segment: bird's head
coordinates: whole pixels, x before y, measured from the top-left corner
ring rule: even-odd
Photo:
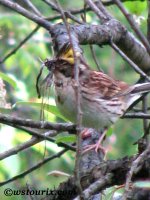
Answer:
[[[68,62],[68,64],[74,65],[75,61],[74,60],[74,53],[72,47],[69,47],[67,48],[60,52],[62,53],[58,54],[57,58],[59,59],[57,60],[60,60]]]

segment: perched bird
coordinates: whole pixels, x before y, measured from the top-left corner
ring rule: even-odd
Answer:
[[[124,113],[136,100],[140,98],[143,93],[150,91],[150,83],[135,84],[131,86],[126,83],[122,81],[116,80],[101,72],[91,70],[89,66],[81,59],[79,62],[79,75],[80,91],[82,118],[82,125],[85,127],[89,127],[94,128],[98,130],[102,129],[106,129],[117,121]],[[66,118],[75,123],[77,122],[77,108],[76,91],[76,86],[74,64],[74,59],[73,52],[72,48],[68,47],[58,54],[54,60],[45,60],[45,66],[47,66],[48,70],[52,72],[53,76],[53,80],[55,89],[55,95],[56,103],[60,111],[64,116]]]

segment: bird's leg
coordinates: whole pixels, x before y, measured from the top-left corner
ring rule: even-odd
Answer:
[[[91,132],[88,128],[84,128],[82,132],[81,131],[82,139],[83,139],[87,138],[91,136]]]
[[[96,144],[87,145],[85,148],[85,150],[83,150],[83,154],[91,150],[95,149],[96,153],[97,153],[99,149],[103,151],[104,154],[106,154],[106,150],[105,149],[101,144],[106,135],[107,131],[107,128],[105,128],[102,134],[96,143]],[[91,136],[91,131],[88,130],[90,129],[84,129],[82,132],[82,137],[83,139],[87,137]]]
[[[107,132],[107,129],[104,129],[104,130],[97,143],[96,142],[96,146],[95,150],[97,153],[99,148],[105,151],[105,150],[101,145],[101,144],[105,137]]]

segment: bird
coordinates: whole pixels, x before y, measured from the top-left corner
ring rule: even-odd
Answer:
[[[121,117],[122,117],[129,107],[142,96],[142,94],[150,91],[150,83],[141,83],[130,85],[120,80],[116,80],[104,73],[100,71],[96,71],[91,69],[90,67],[81,56],[78,63],[79,74],[80,100],[80,106],[82,113],[82,126],[88,128],[93,128],[97,130],[104,129],[106,134],[106,130],[112,125]],[[47,59],[44,64],[47,68],[52,74],[55,92],[55,99],[57,107],[65,118],[74,123],[77,123],[77,102],[75,72],[74,68],[75,62],[73,49],[70,44],[63,48],[62,49],[53,60]],[[103,140],[100,138],[99,143]],[[95,147],[98,149],[99,144]]]

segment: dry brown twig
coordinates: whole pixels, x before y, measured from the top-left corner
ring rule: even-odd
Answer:
[[[75,48],[73,44],[73,37],[72,39],[70,28],[68,23],[67,22],[66,18],[64,14],[64,12],[59,2],[60,1],[55,0],[55,1],[57,5],[58,9],[60,12],[62,16],[62,18],[66,27],[69,39],[69,42],[73,50],[74,58],[74,65],[75,77],[74,77],[76,82],[76,86],[75,90],[76,94],[77,108],[77,138],[76,145],[77,147],[76,152],[75,169],[75,174],[77,187],[80,195],[84,200],[83,194],[82,191],[83,193],[82,187],[80,181],[80,166],[82,151],[82,145],[81,130],[80,132],[82,125],[82,115],[80,99],[81,99],[80,92],[79,74],[79,68],[80,58],[80,54],[77,54],[75,50]]]
[[[32,167],[19,174],[18,175],[11,178],[3,182],[0,182],[0,186],[2,186],[12,182],[20,178],[22,178],[35,170],[41,167],[48,162],[54,159],[59,157],[68,151],[67,149],[65,149],[61,150],[61,151],[57,153],[52,156],[50,156],[45,158],[41,161],[36,164]]]
[[[128,195],[130,186],[131,180],[134,174],[136,174],[140,170],[142,165],[147,158],[147,156],[150,152],[150,144],[146,149],[145,151],[144,151],[132,162],[131,167],[128,173],[127,172],[127,177],[125,185],[125,191],[123,196],[123,200],[126,200]]]

